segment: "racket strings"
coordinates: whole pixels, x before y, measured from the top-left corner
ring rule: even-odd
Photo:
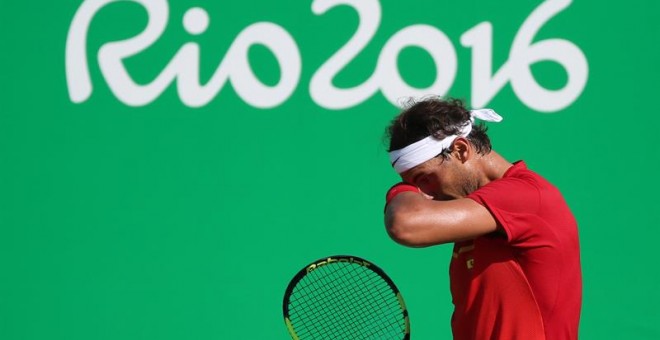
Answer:
[[[328,290],[323,291],[319,290],[315,290],[314,292],[321,292],[321,295],[314,296],[313,293],[308,293],[311,299],[307,300],[307,308],[316,308],[320,306],[324,307],[315,315],[314,319],[309,319],[308,323],[314,326],[316,334],[324,334],[327,328],[325,324],[332,324],[344,328],[346,325],[337,322],[338,314],[339,311],[348,309],[348,303],[341,295],[337,294],[341,288],[335,281],[325,282],[327,280],[323,280],[319,283]],[[308,313],[305,309],[302,313]],[[327,337],[332,334],[326,333]],[[321,323],[318,321],[324,321]]]
[[[386,330],[378,327],[372,327],[365,329],[365,332],[370,332],[364,337],[367,339],[371,339],[373,335],[379,335],[378,339],[383,337],[380,335],[395,334],[400,337],[401,332],[405,327],[405,322],[402,322],[401,315],[400,313],[386,313],[381,315],[385,320]],[[388,298],[392,294],[391,290],[378,290],[379,295],[382,300],[387,306],[387,312],[393,309],[398,311],[401,307],[398,300]]]
[[[382,317],[384,313],[377,313],[378,309],[383,310],[383,303],[375,305],[367,306],[370,308],[355,309],[355,307],[347,306],[345,302],[341,304],[353,312],[345,315],[349,322],[345,321],[339,324],[342,325],[341,329],[345,331],[353,330],[353,333],[361,338],[369,338],[368,333],[374,333],[371,329],[376,328],[376,331],[382,327],[383,323],[374,322],[371,319],[381,316]],[[374,287],[375,280],[379,280],[377,276],[375,276],[368,281],[364,281],[364,277],[360,280],[356,281],[359,287]],[[340,335],[335,332],[328,335],[332,338],[338,338]],[[382,289],[374,289],[370,292],[377,292],[382,296]],[[358,305],[365,305],[364,301],[360,301]],[[384,286],[380,288],[388,289],[388,286]],[[375,300],[371,299],[369,300],[372,302]],[[372,324],[372,328],[368,326]]]
[[[317,338],[338,339],[384,339],[388,338],[397,339],[401,338],[405,328],[405,322],[402,317],[402,311],[397,298],[389,285],[376,273],[360,265],[351,263],[332,263],[318,268],[301,279],[292,294],[289,302],[291,314],[290,318],[298,334],[302,338],[313,335]]]
[[[319,318],[323,318],[329,315],[335,317],[328,320],[331,324],[336,319],[347,319],[353,322],[366,323],[370,320],[365,317],[372,313],[374,309],[377,311],[387,304],[387,300],[379,301],[379,304],[370,306],[371,308],[354,309],[348,304],[345,295],[330,294],[338,292],[335,290],[329,289],[330,296],[338,297],[345,297],[341,299],[331,299],[328,301],[322,298],[319,298],[319,304],[325,306],[329,305],[336,308],[328,308]],[[335,324],[343,331],[347,331],[351,327],[355,327],[355,329],[362,330],[361,334],[370,330],[364,326],[359,325],[356,327],[345,321],[340,323]],[[356,282],[358,286],[367,287],[371,286],[374,287],[373,283],[380,279],[375,275],[364,282],[364,277],[360,277],[360,281]],[[330,338],[335,338],[339,334],[329,333]],[[349,313],[339,314],[340,311],[350,311]],[[382,297],[382,290],[373,290],[380,293]],[[371,318],[376,317],[379,315],[372,315]],[[337,287],[335,284],[331,287]],[[340,284],[337,288],[341,288]],[[385,288],[389,289],[387,285]]]
[[[304,292],[308,299],[304,301],[309,303],[305,307],[312,308],[316,308],[319,312],[314,319],[309,319],[315,329],[317,334],[324,334],[318,328],[319,323],[318,320],[325,320],[324,324],[332,324],[345,331],[349,325],[346,321],[342,322],[341,318],[347,319],[356,317],[355,313],[339,313],[342,311],[352,311],[351,307],[346,299],[346,290],[347,286],[343,280],[329,280],[328,277],[345,278],[348,276],[333,273],[341,268],[332,268],[334,269],[331,273],[327,273],[322,270],[306,279],[307,286],[301,286],[307,288]],[[326,307],[325,309],[318,309],[319,306]],[[314,288],[314,293],[308,290]],[[327,327],[324,327],[322,331],[326,331]],[[337,294],[342,292],[342,288],[344,294]],[[334,335],[329,333],[328,336]],[[349,287],[353,289],[356,287]]]
[[[321,291],[321,295],[317,295],[314,300],[308,299],[307,298],[306,302],[310,302],[316,305],[330,305],[336,308],[330,309],[326,309],[326,312],[331,312],[338,308],[347,307],[345,294],[337,294],[340,290],[345,289],[345,285],[343,285],[343,282],[332,281],[330,282],[321,282],[326,289],[327,290]],[[379,280],[378,276],[375,276],[371,278],[370,277],[370,281],[364,282],[359,282],[365,285],[372,285],[373,282]],[[306,294],[311,295],[309,291],[305,291]]]
[[[327,324],[339,327],[339,331],[347,331],[348,329],[349,323],[341,320],[342,316],[338,313],[342,311],[350,310],[350,306],[345,299],[319,299],[319,304],[324,307],[330,305],[336,308],[326,308],[323,314],[318,315],[318,320],[323,320],[325,324],[317,323],[319,322],[313,323],[316,332],[321,334],[326,333],[329,338],[337,338],[336,330],[335,332],[328,332]],[[348,319],[353,321],[360,320],[360,315],[354,313],[348,314],[344,313],[343,318]]]

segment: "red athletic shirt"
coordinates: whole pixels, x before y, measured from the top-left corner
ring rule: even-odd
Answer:
[[[452,320],[452,331],[456,340],[470,339],[532,340],[539,339],[554,340],[577,339],[582,295],[582,286],[577,226],[575,219],[559,191],[552,184],[528,169],[523,161],[515,163],[502,177],[480,188],[467,197],[488,208],[505,233],[498,232],[477,238],[471,241],[456,243],[450,267],[451,291],[455,308]]]

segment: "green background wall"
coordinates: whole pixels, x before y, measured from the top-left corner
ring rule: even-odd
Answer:
[[[137,84],[151,83],[184,43],[199,44],[201,82],[208,82],[239,32],[254,23],[265,21],[280,25],[294,40],[301,58],[300,77],[290,96],[277,105],[260,109],[246,102],[228,81],[209,102],[195,108],[183,103],[174,82],[146,106],[129,106],[114,94],[99,66],[98,50],[106,43],[132,38],[145,28],[149,17],[142,4],[122,0],[99,9],[89,26],[86,49],[93,91],[87,100],[74,104],[67,89],[65,50],[72,21],[82,1],[0,1],[0,334],[1,339],[288,339],[281,315],[281,298],[290,277],[305,264],[323,256],[342,253],[358,255],[376,262],[392,276],[407,300],[415,339],[450,339],[451,300],[448,288],[449,245],[416,250],[399,246],[387,237],[382,222],[383,193],[398,177],[389,166],[382,138],[385,126],[398,110],[380,91],[347,109],[325,109],[310,96],[310,81],[321,65],[351,38],[360,23],[355,9],[343,4],[317,16],[311,11],[312,1],[169,1],[169,18],[164,32],[154,44],[124,61],[126,68]],[[560,187],[579,221],[584,279],[584,300],[580,333],[582,339],[660,339],[660,275],[657,264],[658,214],[657,202],[658,124],[660,5],[656,0],[612,2],[577,0],[543,25],[533,41],[560,38],[576,46],[586,57],[589,78],[577,98],[559,110],[543,113],[524,102],[508,82],[485,105],[498,111],[506,120],[489,126],[495,149],[511,161],[521,159]],[[376,33],[366,46],[334,79],[335,87],[353,88],[371,77],[385,42],[404,27],[419,24],[431,25],[448,37],[457,55],[456,76],[445,94],[472,101],[472,51],[460,43],[460,36],[481,22],[493,24],[493,71],[506,62],[516,33],[542,1],[379,1],[382,14]],[[437,73],[431,56],[421,48],[407,47],[398,55],[398,68],[409,85],[424,89],[446,74]],[[275,56],[263,44],[250,47],[248,58],[257,77],[269,87],[278,84],[281,73]],[[545,61],[530,66],[537,83],[550,90],[563,89],[570,76],[557,62]],[[191,7],[202,7],[211,18],[207,31],[194,36],[183,30],[182,16]]]

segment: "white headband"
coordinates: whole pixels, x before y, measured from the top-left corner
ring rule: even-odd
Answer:
[[[391,163],[394,168],[399,174],[431,159],[450,147],[455,139],[459,137],[467,137],[470,133],[472,129],[472,124],[475,118],[486,121],[493,122],[500,122],[503,118],[494,111],[490,109],[479,109],[470,111],[470,122],[460,130],[459,134],[449,136],[441,140],[439,140],[432,136],[429,136],[419,141],[409,145],[401,149],[392,151],[389,154]]]

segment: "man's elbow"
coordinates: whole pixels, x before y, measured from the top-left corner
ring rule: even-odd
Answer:
[[[418,240],[413,233],[403,231],[399,229],[395,228],[393,229],[388,229],[388,233],[391,239],[400,244],[404,246],[416,248],[428,246],[418,241]]]
[[[410,247],[425,247],[430,245],[421,238],[419,232],[415,230],[414,226],[411,226],[410,219],[406,217],[404,213],[400,212],[392,212],[386,216],[386,220],[385,222],[387,231],[391,239],[402,245]]]

